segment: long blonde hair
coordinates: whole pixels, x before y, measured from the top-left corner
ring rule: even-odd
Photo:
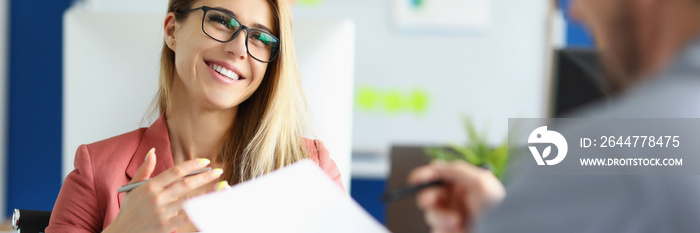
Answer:
[[[235,119],[230,119],[234,122],[220,153],[220,158],[224,165],[224,174],[220,177],[233,184],[249,180],[309,156],[302,137],[310,129],[307,114],[307,104],[301,88],[294,47],[290,9],[286,0],[268,0],[273,13],[274,21],[277,25],[275,34],[281,39],[280,55],[268,65],[265,76],[257,90],[246,100],[239,105]],[[156,98],[158,110],[161,114],[171,109],[173,79],[175,75],[175,67],[174,63],[175,53],[164,43],[161,56],[161,64],[158,93]],[[196,0],[169,0],[169,12],[173,12],[177,21],[183,21],[187,16],[181,12],[190,8]]]

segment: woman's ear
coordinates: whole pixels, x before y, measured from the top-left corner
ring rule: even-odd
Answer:
[[[176,31],[177,21],[173,12],[169,12],[166,16],[164,23],[164,41],[169,48],[174,51],[175,49],[175,37]]]

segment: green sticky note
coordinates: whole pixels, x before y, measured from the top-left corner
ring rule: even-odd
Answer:
[[[425,114],[429,105],[429,94],[425,91],[421,89],[415,89],[411,94],[409,103],[410,107],[413,112],[421,114]]]
[[[356,100],[357,107],[361,110],[366,111],[372,111],[380,100],[379,99],[379,95],[376,90],[370,87],[364,86],[358,89]]]
[[[392,91],[388,91],[384,97],[385,102],[386,112],[393,114],[398,113],[403,110],[403,102],[401,93],[397,90],[390,90]]]
[[[310,6],[315,6],[320,5],[321,1],[322,0],[299,0],[299,3],[303,5]]]
[[[355,105],[360,111],[369,112],[378,111],[376,112],[391,115],[402,114],[406,113],[410,114],[421,115],[427,113],[431,103],[430,100],[430,93],[423,89],[419,88],[415,88],[409,92],[398,89],[383,90],[369,85],[364,85],[356,89],[355,100]]]

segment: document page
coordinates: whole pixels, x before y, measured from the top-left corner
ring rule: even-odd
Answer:
[[[306,159],[247,182],[233,186],[230,190],[212,193],[193,198],[185,202],[184,208],[190,219],[199,230],[203,232],[345,232],[359,233],[390,232],[373,218],[360,206],[334,183],[319,166],[311,160]]]

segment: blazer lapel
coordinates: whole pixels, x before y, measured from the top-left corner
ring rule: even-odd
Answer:
[[[154,177],[173,166],[174,164],[171,152],[168,131],[164,112],[144,133],[138,147],[132,157],[125,172],[130,182],[139,168],[143,164],[146,155],[151,148],[156,148],[156,165],[154,171],[150,177]],[[118,202],[119,208],[126,193],[118,193]]]

